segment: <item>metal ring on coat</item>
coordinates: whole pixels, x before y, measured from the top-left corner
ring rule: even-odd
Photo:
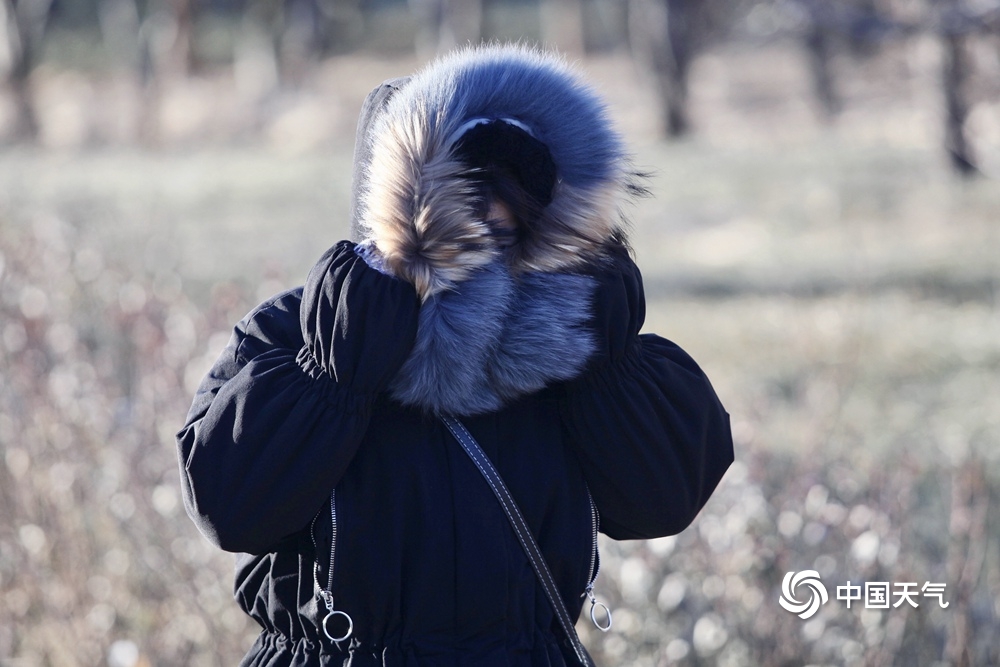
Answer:
[[[340,642],[350,637],[353,631],[353,621],[349,614],[342,611],[332,610],[323,618],[323,628],[324,632],[329,639],[334,642]],[[331,634],[330,622],[336,620],[342,620],[346,618],[347,626],[347,631],[341,636],[337,637]]]
[[[610,609],[604,604],[595,599],[591,601],[590,616],[594,624],[600,631],[605,632],[609,631],[612,626],[612,615]],[[599,605],[604,610],[606,617],[606,625],[602,625],[598,620],[596,610]]]

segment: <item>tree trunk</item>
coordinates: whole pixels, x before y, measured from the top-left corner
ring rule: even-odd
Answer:
[[[654,78],[659,96],[663,130],[669,138],[677,138],[686,135],[691,129],[688,107],[688,78],[691,64],[696,51],[697,37],[695,33],[696,17],[700,5],[693,0],[633,0],[629,7],[629,31],[633,54],[642,69],[646,70]]]
[[[583,9],[582,0],[542,0],[540,9],[541,29],[542,39],[544,43],[554,46],[566,53],[575,56],[582,56],[585,51],[585,46],[583,22]]]
[[[409,6],[418,27],[414,46],[419,57],[428,58],[466,43],[478,43],[482,38],[483,12],[483,0],[409,0]]]
[[[979,173],[964,127],[969,111],[969,107],[965,94],[965,82],[967,75],[968,66],[964,35],[958,30],[950,30],[946,26],[942,36],[944,49],[942,81],[946,109],[945,124],[945,145],[952,167],[962,176],[972,176]]]
[[[831,29],[834,18],[832,8],[822,0],[807,3],[809,21],[804,38],[804,43],[808,56],[814,91],[824,118],[828,121],[836,117],[841,110],[841,102],[835,86],[832,70],[833,43]]]
[[[39,127],[32,94],[30,78],[47,25],[51,0],[21,0],[15,4],[12,0],[1,0],[2,4],[3,32],[11,58],[11,64],[8,76],[8,84],[14,98],[16,116],[14,124],[13,140],[33,142],[38,139]]]

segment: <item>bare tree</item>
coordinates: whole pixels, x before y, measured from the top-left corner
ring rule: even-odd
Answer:
[[[639,66],[650,74],[655,81],[661,102],[662,124],[667,136],[676,138],[687,134],[691,128],[688,107],[688,80],[691,64],[699,47],[698,14],[701,10],[698,0],[630,0],[628,21],[630,40],[634,56]]]
[[[929,0],[930,14],[915,21],[900,20],[892,16],[892,11],[874,0],[858,0],[848,3],[833,2],[829,0],[797,0],[807,19],[803,39],[809,58],[815,93],[825,117],[829,120],[837,115],[842,107],[833,72],[832,61],[836,40],[846,40],[855,53],[866,55],[876,51],[881,41],[892,38],[902,38],[922,31],[938,35],[942,45],[942,64],[941,83],[945,110],[944,119],[945,148],[952,166],[960,175],[969,176],[979,173],[972,147],[964,127],[970,111],[968,83],[971,74],[967,42],[972,34],[991,30],[994,13],[1000,13],[992,7],[976,10],[959,0]]]
[[[958,667],[969,667],[974,661],[972,643],[975,621],[972,614],[970,601],[976,588],[980,584],[989,543],[987,518],[990,501],[990,492],[981,461],[971,459],[958,466],[952,474],[951,495],[951,509],[949,525],[950,540],[947,567],[948,580],[955,583],[949,604],[954,605],[943,658],[951,665]]]
[[[830,0],[805,0],[801,3],[808,20],[803,37],[803,41],[807,54],[815,94],[825,118],[829,121],[841,111],[841,101],[836,90],[832,71],[833,41],[837,18],[835,13],[837,8]]]
[[[417,24],[417,33],[415,39],[415,47],[419,56],[428,57],[448,50],[460,44],[480,41],[482,37],[483,11],[483,0],[409,0],[409,6]]]
[[[159,140],[157,120],[164,79],[189,76],[194,66],[193,41],[195,0],[152,0],[148,3],[137,0],[98,0],[97,13],[105,47],[114,60],[133,71],[141,97],[137,127],[139,141],[153,145]]]
[[[6,51],[8,63],[7,82],[15,101],[16,115],[13,135],[16,140],[33,141],[37,139],[39,128],[30,86],[30,75],[36,63],[41,43],[47,29],[52,0],[0,0],[0,18],[3,24],[0,33],[0,49]]]
[[[312,0],[317,13],[317,19],[315,23],[315,31],[316,47],[318,52],[325,55],[335,51],[341,52],[355,45],[355,41],[362,35],[365,18],[361,8],[362,0]]]
[[[168,70],[176,75],[183,76],[189,75],[195,65],[194,58],[194,44],[193,40],[195,13],[195,0],[161,0],[172,19],[174,30],[173,39],[167,51],[168,58],[167,65]]]
[[[549,44],[554,45],[569,54],[581,55],[585,52],[584,33],[583,4],[582,0],[541,0],[540,13],[541,32],[543,41]]]
[[[970,143],[966,135],[965,125],[969,112],[967,85],[969,66],[966,41],[976,24],[968,14],[964,13],[955,0],[946,0],[937,23],[943,46],[942,83],[945,105],[945,147],[952,166],[960,175],[971,176],[979,173]]]

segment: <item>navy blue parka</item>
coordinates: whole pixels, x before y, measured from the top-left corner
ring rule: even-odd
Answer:
[[[574,619],[597,569],[597,529],[615,539],[649,538],[678,533],[693,520],[733,458],[728,416],[698,365],[676,345],[653,334],[639,334],[645,309],[641,278],[613,226],[595,233],[592,220],[578,221],[585,234],[560,221],[571,216],[580,194],[624,183],[624,171],[605,165],[603,174],[566,168],[562,140],[534,107],[492,97],[484,102],[463,98],[463,76],[476,83],[501,71],[519,87],[537,78],[584,107],[606,125],[588,90],[549,57],[520,49],[495,47],[462,53],[407,81],[377,88],[365,109],[379,118],[361,132],[362,194],[356,207],[364,243],[340,242],[324,254],[301,287],[268,299],[236,326],[230,342],[200,387],[177,441],[186,508],[203,534],[220,548],[237,553],[236,601],[263,629],[242,664],[265,666],[567,665],[576,663],[522,549],[485,481],[436,415],[460,416],[500,472],[531,528]],[[523,253],[514,259],[470,240],[483,231],[475,221],[453,219],[446,163],[432,164],[470,118],[480,118],[486,108],[489,122],[511,118],[550,147],[561,178],[549,209],[559,218],[560,238],[546,230],[522,242]],[[393,149],[413,156],[414,126],[433,149],[403,172],[436,176],[433,184],[382,171],[401,168]],[[354,620],[352,635],[334,643],[320,629],[328,600]],[[423,103],[441,128],[409,123]],[[579,235],[575,252],[560,256],[572,235]],[[404,137],[404,146],[384,146],[385,136]],[[448,103],[434,106],[435,93]]]

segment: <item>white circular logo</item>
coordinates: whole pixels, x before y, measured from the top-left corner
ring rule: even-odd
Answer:
[[[807,570],[796,573],[791,571],[785,574],[782,584],[782,593],[778,603],[786,610],[796,614],[803,619],[807,619],[813,616],[819,610],[820,606],[828,602],[828,593],[824,585],[821,581],[819,573],[814,570]],[[808,601],[800,602],[793,594],[800,584],[811,589]]]

